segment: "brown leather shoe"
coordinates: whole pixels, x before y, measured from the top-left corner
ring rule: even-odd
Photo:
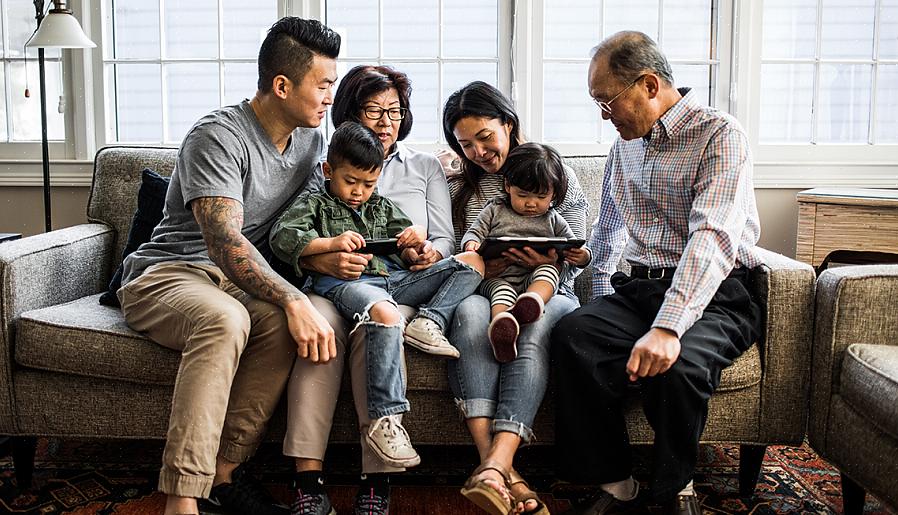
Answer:
[[[695,495],[678,495],[666,504],[665,508],[665,513],[672,515],[701,515],[702,511]]]

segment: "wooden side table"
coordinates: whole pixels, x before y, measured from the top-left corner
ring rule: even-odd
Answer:
[[[798,192],[799,212],[796,258],[817,268],[832,251],[884,252],[898,254],[898,190],[849,188],[817,188]]]

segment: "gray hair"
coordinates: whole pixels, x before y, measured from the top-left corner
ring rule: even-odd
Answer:
[[[672,71],[669,62],[654,40],[642,32],[634,31],[623,31],[610,36],[590,51],[594,60],[598,56],[608,56],[609,62],[609,70],[616,78],[625,83],[634,81],[642,74],[648,71],[657,75],[668,85],[673,86],[674,80]]]

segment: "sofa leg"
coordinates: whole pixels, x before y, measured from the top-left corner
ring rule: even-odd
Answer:
[[[766,445],[746,445],[744,444],[740,446],[739,473],[739,492],[742,497],[752,497],[754,493],[760,474],[762,464],[766,449]]]
[[[843,502],[843,513],[847,515],[858,515],[862,514],[864,510],[866,493],[864,488],[841,472],[841,478]]]
[[[25,490],[31,487],[33,474],[37,441],[37,437],[11,437],[10,439],[12,450],[12,455],[16,481],[20,490]]]

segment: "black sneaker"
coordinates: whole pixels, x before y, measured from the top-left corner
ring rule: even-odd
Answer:
[[[368,487],[362,486],[357,493],[355,500],[353,511],[353,515],[389,515],[389,493],[385,496],[372,487]]]
[[[208,499],[200,500],[201,510],[205,512],[211,506],[211,512],[223,513],[235,515],[290,515],[287,507],[276,502],[260,483],[246,473],[243,465],[236,468],[232,473],[232,483],[223,483],[213,487]]]
[[[291,505],[290,510],[290,515],[337,515],[333,507],[326,492],[315,494],[306,493],[298,487],[295,491],[296,497]]]

